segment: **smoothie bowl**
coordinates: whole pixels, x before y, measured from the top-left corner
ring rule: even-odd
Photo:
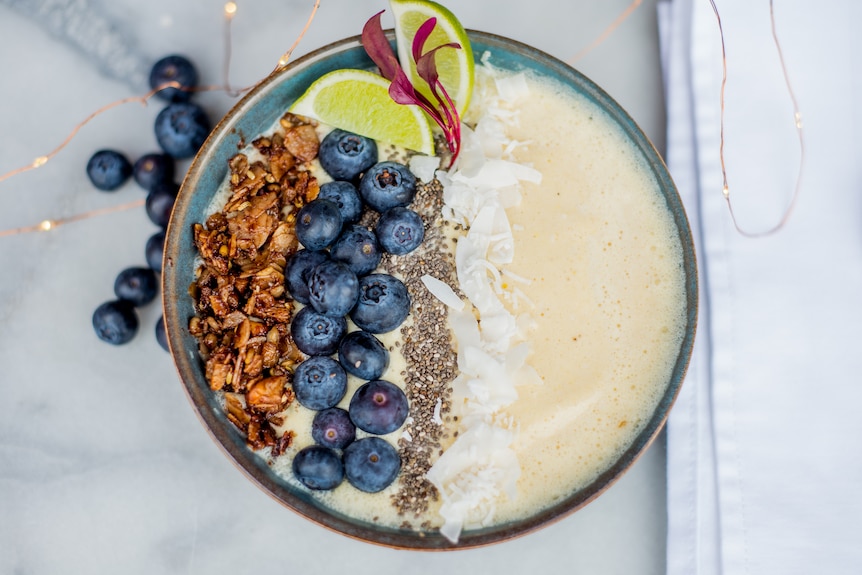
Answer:
[[[441,134],[436,137],[437,156],[379,141],[359,174],[339,175],[343,162],[329,159],[332,147],[367,150],[369,140],[305,117],[302,101],[315,81],[336,70],[377,70],[357,36],[324,47],[279,70],[249,93],[219,124],[196,157],[179,193],[168,230],[163,273],[165,320],[171,351],[191,403],[213,439],[250,479],[279,502],[316,523],[354,538],[400,548],[436,550],[467,548],[500,542],[542,527],[586,505],[620,477],[657,436],[680,389],[693,344],[697,309],[696,265],[689,227],[675,187],[659,155],[630,117],[600,88],[565,64],[528,46],[488,33],[468,31],[476,66],[470,106],[464,105],[457,160]],[[405,196],[372,187],[394,182]],[[342,191],[340,179],[356,191]]]

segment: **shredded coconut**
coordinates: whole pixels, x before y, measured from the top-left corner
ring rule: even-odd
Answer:
[[[442,535],[456,543],[464,527],[489,525],[494,519],[496,501],[502,496],[516,498],[516,483],[522,469],[511,446],[518,428],[512,418],[501,417],[501,410],[518,399],[517,386],[542,382],[537,372],[526,363],[531,348],[526,339],[532,321],[527,314],[513,315],[504,304],[504,299],[516,310],[519,302],[530,302],[511,282],[530,283],[503,268],[514,260],[514,236],[505,210],[521,202],[520,182],[541,183],[541,173],[530,166],[515,163],[510,153],[521,144],[508,137],[506,130],[518,122],[517,101],[528,96],[529,89],[522,74],[501,74],[490,66],[486,54],[478,68],[471,112],[475,127],[462,126],[462,147],[457,163],[447,172],[438,169],[436,176],[443,186],[443,217],[469,230],[457,242],[455,256],[458,287],[468,301],[464,302],[448,285],[428,275],[421,279],[428,290],[450,308],[449,323],[457,342],[459,376],[453,381],[453,411],[459,415],[459,431],[455,440],[426,474],[441,494]]]

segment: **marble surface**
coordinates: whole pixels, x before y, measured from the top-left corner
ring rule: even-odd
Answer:
[[[269,571],[307,573],[534,573],[539,565],[552,572],[660,574],[665,570],[665,452],[661,437],[617,484],[583,510],[543,530],[514,541],[484,549],[438,554],[397,551],[357,542],[319,528],[278,505],[244,478],[209,438],[189,406],[169,356],[157,345],[152,331],[161,312],[157,303],[140,310],[141,331],[131,343],[117,348],[98,341],[91,327],[92,310],[112,297],[113,278],[125,267],[144,264],[144,241],[157,230],[139,208],[63,226],[51,232],[0,237],[0,389],[4,402],[0,424],[0,574],[83,573],[245,573]],[[23,13],[39,0],[2,0],[0,10],[0,175],[54,149],[82,119],[104,104],[146,92],[129,69],[121,81],[101,74],[97,59],[72,46],[79,36],[52,34],[45,21]],[[131,103],[94,118],[47,166],[0,182],[0,231],[141,199],[145,194],[132,182],[112,194],[95,191],[84,174],[85,162],[96,149],[112,146],[134,158],[157,149],[151,125],[161,106],[154,101],[147,107]],[[118,0],[111,2],[78,2],[99,22],[112,24],[133,62],[150,62],[170,52],[185,53],[197,63],[205,84],[223,83],[224,25],[221,0]],[[474,0],[468,3],[449,2],[467,27],[513,37],[568,61],[594,41],[630,2]],[[618,100],[662,150],[664,118],[654,1],[647,1],[602,45],[574,64]],[[231,84],[249,85],[270,71],[303,27],[313,1],[260,0],[240,5],[232,30]],[[325,0],[295,56],[360,30],[366,18],[388,5],[382,0]],[[234,100],[217,92],[198,97],[214,119],[227,111]],[[86,18],[76,23],[88,37]]]

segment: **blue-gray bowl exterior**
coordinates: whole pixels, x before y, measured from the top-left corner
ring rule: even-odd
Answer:
[[[281,503],[318,524],[357,539],[393,547],[426,550],[462,549],[487,545],[516,537],[552,523],[591,501],[623,474],[658,435],[680,390],[692,350],[697,322],[698,292],[695,255],[689,225],[676,188],[660,155],[628,114],[597,85],[566,64],[538,50],[501,36],[468,30],[476,58],[488,50],[495,66],[515,71],[527,70],[558,80],[602,108],[620,128],[649,165],[675,221],[683,249],[683,269],[686,279],[687,325],[670,381],[650,421],[618,461],[590,484],[532,517],[488,528],[464,531],[457,546],[436,533],[419,533],[367,523],[330,510],[301,489],[291,485],[274,473],[263,459],[247,448],[243,435],[228,421],[222,408],[206,382],[197,342],[187,329],[195,308],[187,290],[193,282],[196,253],[193,243],[192,224],[206,221],[207,209],[227,173],[228,160],[255,137],[272,126],[315,79],[331,71],[344,68],[373,69],[357,37],[333,43],[303,57],[267,78],[246,96],[218,124],[193,161],[176,202],[168,229],[163,266],[163,305],[170,348],[181,379],[196,412],[215,441],[250,479]]]

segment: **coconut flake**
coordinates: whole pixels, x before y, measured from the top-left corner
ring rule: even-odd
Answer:
[[[520,73],[509,76],[503,76],[496,78],[495,83],[498,93],[501,99],[509,103],[514,103],[521,99],[528,97],[530,92],[524,73]]]
[[[434,410],[433,412],[432,421],[438,425],[443,425],[443,420],[441,416],[442,403],[442,399],[438,398],[435,404]]]
[[[440,165],[440,158],[435,156],[415,155],[410,158],[408,163],[411,172],[421,181],[427,183],[433,180],[436,172]]]
[[[511,447],[515,435],[513,431],[485,423],[480,423],[459,436],[458,441],[445,451],[427,474],[429,480],[436,485],[444,485],[440,492],[443,501],[440,512],[445,521],[440,533],[455,543],[468,517],[479,516],[479,524],[492,521],[495,510],[495,502],[500,495],[516,496],[516,484],[521,472],[517,458]]]
[[[456,543],[462,528],[492,523],[500,496],[516,497],[516,485],[521,469],[512,446],[517,427],[515,420],[501,411],[518,399],[517,385],[542,382],[536,371],[526,363],[531,349],[525,339],[532,321],[524,313],[517,316],[507,310],[501,297],[517,309],[517,303],[526,297],[502,278],[529,284],[529,280],[508,272],[503,267],[514,261],[515,246],[512,228],[505,210],[521,203],[521,182],[541,183],[541,172],[511,160],[511,151],[525,143],[513,141],[506,133],[509,126],[517,125],[519,112],[510,105],[530,93],[524,75],[499,75],[490,66],[488,52],[481,57],[486,66],[478,67],[471,114],[481,109],[472,129],[463,125],[460,155],[450,171],[435,173],[443,188],[443,218],[465,226],[468,232],[459,238],[455,249],[455,264],[458,287],[468,301],[463,301],[447,284],[429,275],[422,278],[427,290],[450,308],[449,323],[457,343],[459,374],[452,383],[452,405],[459,418],[459,434],[426,474],[441,494],[442,534]],[[435,422],[440,415],[435,407]]]
[[[464,301],[460,299],[451,287],[443,281],[428,274],[425,274],[420,278],[428,291],[444,304],[457,311],[463,310],[465,306]]]

